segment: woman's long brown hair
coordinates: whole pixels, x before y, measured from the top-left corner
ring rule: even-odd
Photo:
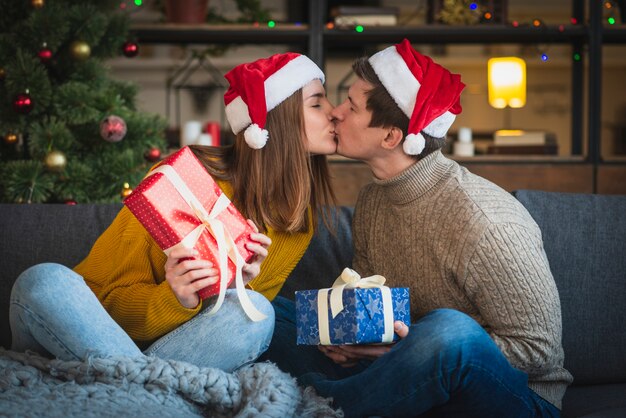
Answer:
[[[329,214],[325,209],[337,202],[332,188],[326,155],[313,156],[308,153],[304,133],[304,124],[302,90],[300,89],[267,114],[266,128],[269,132],[269,138],[265,146],[258,150],[251,149],[245,142],[243,132],[237,134],[234,145],[221,147],[190,146],[195,154],[214,178],[229,181],[232,185],[234,193],[232,201],[245,217],[252,219],[263,232],[269,227],[279,232],[306,232],[308,228],[317,226],[317,215],[321,212],[324,223],[331,228]],[[309,225],[307,211],[309,204],[312,210],[313,225]]]

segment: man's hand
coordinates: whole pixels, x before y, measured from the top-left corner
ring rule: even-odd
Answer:
[[[218,269],[214,268],[212,263],[206,260],[192,258],[198,255],[197,249],[177,248],[170,252],[165,265],[165,277],[177,299],[185,308],[192,309],[196,307],[200,301],[197,291],[218,282],[219,278],[218,273]]]
[[[260,274],[260,266],[268,254],[268,248],[271,244],[271,239],[265,235],[260,233],[259,232],[257,227],[252,220],[248,219],[248,223],[255,232],[250,234],[250,238],[257,243],[247,243],[246,248],[255,254],[251,259],[249,263],[245,264],[242,269],[244,282],[246,284]]]
[[[352,367],[363,359],[372,361],[392,350],[393,344],[387,345],[358,345],[318,346],[319,350],[336,363],[344,367]],[[404,338],[408,335],[409,327],[399,320],[394,323],[394,331],[400,338]]]

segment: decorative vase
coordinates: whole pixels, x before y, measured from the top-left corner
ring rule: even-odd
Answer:
[[[165,11],[167,22],[173,23],[194,24],[198,24],[205,23],[209,0],[165,0]]]

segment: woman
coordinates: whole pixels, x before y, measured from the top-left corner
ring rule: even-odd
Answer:
[[[241,213],[264,232],[250,235],[256,243],[247,247],[256,255],[243,269],[250,299],[268,319],[258,322],[250,322],[239,305],[234,288],[227,290],[225,302],[214,316],[206,315],[216,299],[200,300],[196,291],[218,281],[217,270],[208,261],[194,258],[195,250],[177,249],[166,256],[125,206],[110,226],[95,243],[89,254],[74,270],[55,264],[41,264],[26,270],[16,281],[11,295],[10,316],[14,351],[34,350],[64,359],[82,358],[88,354],[137,356],[147,354],[232,371],[256,359],[269,345],[274,325],[273,310],[268,300],[274,297],[307,248],[315,227],[316,214],[322,206],[334,202],[325,156],[335,152],[334,127],[330,114],[332,108],[325,95],[322,71],[307,57],[291,52],[237,66],[226,75],[231,85],[225,96],[227,117],[236,137],[234,145],[222,148],[194,147],[194,151]]]

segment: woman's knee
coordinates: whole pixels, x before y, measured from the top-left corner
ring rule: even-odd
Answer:
[[[274,314],[274,309],[270,301],[266,297],[259,293],[250,289],[246,289],[247,295],[255,308],[263,314],[273,321],[275,313]]]
[[[72,279],[80,278],[77,274],[67,267],[56,263],[42,263],[30,267],[20,274],[14,284],[12,290],[11,299],[19,299],[32,298],[40,300],[48,298],[52,298],[57,299],[67,292],[68,284],[76,282]]]
[[[260,327],[266,329],[269,335],[270,339],[273,332],[275,319],[275,313],[274,308],[271,303],[266,297],[259,293],[251,290],[246,290],[249,297],[252,303],[257,310],[267,317],[263,320],[256,322]]]

